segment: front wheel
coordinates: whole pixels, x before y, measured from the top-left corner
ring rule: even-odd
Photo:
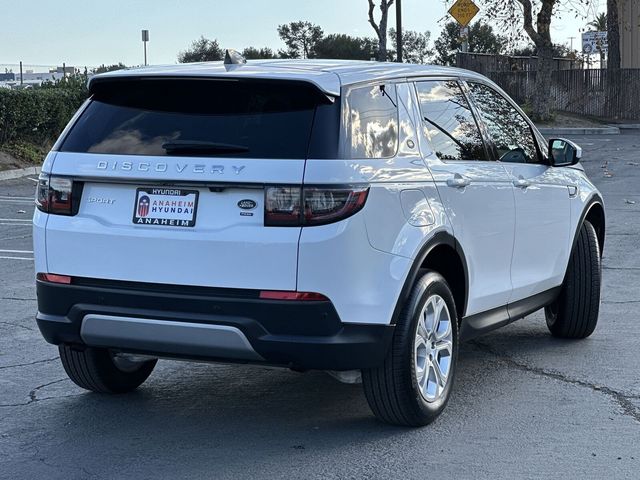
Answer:
[[[590,336],[593,332],[597,324],[599,312],[601,281],[601,267],[599,246],[595,230],[591,223],[585,221],[578,234],[574,248],[572,252],[561,292],[557,300],[545,309],[547,325],[551,333],[555,336],[563,338],[580,339]]]
[[[396,326],[391,347],[383,364],[379,367],[361,371],[366,398],[375,416],[386,423],[408,426],[424,426],[435,420],[445,408],[450,396],[457,362],[458,342],[458,318],[452,293],[444,278],[436,272],[427,271],[415,284]]]
[[[107,349],[102,348],[86,347],[80,350],[68,345],[59,345],[60,359],[67,374],[72,381],[82,388],[99,393],[123,393],[132,391],[142,384],[152,372],[158,360],[134,361],[124,358],[118,357]]]

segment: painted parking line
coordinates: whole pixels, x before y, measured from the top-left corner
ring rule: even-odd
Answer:
[[[32,204],[35,202],[32,200],[16,200],[0,199],[0,203],[2,204],[21,205],[27,205]]]
[[[10,226],[17,227],[31,227],[32,225],[32,221],[4,221],[0,220],[0,225]]]
[[[28,200],[33,201],[35,197],[31,196],[18,196],[4,195],[0,195],[0,199],[7,200]]]
[[[4,256],[0,256],[0,259],[11,260],[31,261],[34,261],[34,259],[30,257],[22,257]]]
[[[0,253],[14,253],[29,254],[33,254],[33,251],[27,250],[14,250],[0,249]]]

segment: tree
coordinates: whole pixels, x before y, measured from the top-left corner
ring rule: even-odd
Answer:
[[[607,13],[602,12],[597,14],[595,18],[591,21],[587,23],[587,27],[590,27],[594,31],[607,31]]]
[[[517,56],[526,56],[533,57],[538,55],[537,48],[534,44],[529,43],[529,44],[523,47],[516,47],[510,51],[510,55]],[[553,49],[553,58],[575,58],[575,53],[570,50],[566,45],[558,44],[553,44],[552,51]]]
[[[507,42],[503,36],[495,33],[493,27],[485,22],[477,21],[470,26],[468,40],[470,53],[477,53],[502,54]],[[435,53],[436,53],[435,62],[442,65],[455,65],[456,61],[456,52],[460,51],[462,46],[462,40],[460,36],[460,28],[457,22],[451,21],[446,23],[440,35],[434,43]]]
[[[617,72],[621,67],[620,36],[620,32],[619,9],[618,0],[607,0],[607,16],[608,46],[608,58],[607,67],[610,71]]]
[[[277,58],[277,55],[273,51],[273,50],[267,47],[261,48],[259,49],[255,47],[246,47],[242,52],[242,56],[247,59],[270,59]]]
[[[368,16],[369,22],[376,33],[378,40],[378,46],[377,61],[388,61],[387,52],[387,28],[389,7],[393,4],[394,0],[379,0],[379,7],[381,14],[379,22],[376,22],[374,13],[376,5],[375,0],[368,0],[369,7],[368,12]]]
[[[551,23],[555,13],[556,18],[560,18],[564,14],[573,14],[577,16],[583,14],[595,0],[483,0],[485,15],[489,18],[496,18],[505,30],[512,30],[521,25],[528,36],[535,45],[538,55],[535,82],[535,91],[532,108],[534,119],[540,121],[548,120],[551,116],[551,104],[552,100],[548,93],[551,89],[553,62],[553,43],[551,39]]]
[[[277,30],[280,37],[287,47],[287,51],[281,52],[285,58],[313,58],[316,44],[323,38],[323,30],[318,26],[306,21],[298,21],[287,24],[279,25]]]
[[[374,39],[363,37],[354,37],[344,34],[330,34],[319,41],[315,47],[315,58],[353,59],[351,60],[370,60],[375,53],[376,43]]]
[[[113,71],[119,70],[128,68],[128,67],[121,62],[117,63],[119,64],[107,65],[103,64],[96,68],[92,70],[92,73],[97,74]]]
[[[183,51],[178,54],[178,62],[182,63],[199,62],[222,60],[224,53],[215,39],[210,40],[202,36],[200,38],[192,42],[191,46],[187,50]]]
[[[430,36],[431,35],[429,31],[425,31],[424,33],[403,29],[402,38],[403,47],[402,54],[403,62],[407,63],[422,64],[428,63],[429,59],[433,54],[433,50],[429,48]],[[394,50],[397,52],[397,44],[396,29],[390,28],[389,32]]]

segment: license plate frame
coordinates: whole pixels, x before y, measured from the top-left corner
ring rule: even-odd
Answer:
[[[193,228],[196,224],[199,199],[199,190],[157,186],[155,187],[137,187],[134,201],[132,223],[136,225],[185,228]],[[143,198],[146,194],[146,212]],[[154,209],[163,209],[160,211],[154,211]],[[187,208],[190,212],[184,212]]]

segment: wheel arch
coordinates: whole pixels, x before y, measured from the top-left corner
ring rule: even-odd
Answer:
[[[590,222],[595,228],[601,255],[603,251],[605,242],[605,233],[606,229],[605,214],[604,208],[602,202],[595,199],[585,211],[584,217],[580,225],[586,220]]]
[[[427,269],[434,270],[444,277],[451,289],[453,294],[459,319],[464,317],[466,310],[468,295],[468,272],[466,259],[459,243],[450,233],[442,231],[437,233],[420,248],[409,271],[394,310],[391,323],[395,325],[405,303],[409,297],[411,290],[422,270]]]
[[[600,195],[594,194],[586,203],[581,215],[580,220],[577,224],[573,238],[571,251],[573,251],[578,238],[578,234],[585,221],[589,221],[595,229],[601,257],[604,249],[606,227],[604,203]]]

